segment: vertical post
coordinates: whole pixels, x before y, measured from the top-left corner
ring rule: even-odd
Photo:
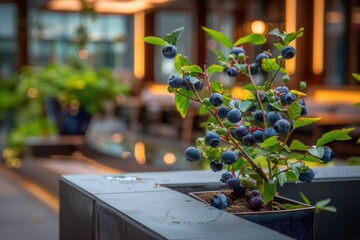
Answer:
[[[27,13],[28,9],[28,4],[27,0],[16,0],[16,3],[18,11],[18,15],[17,30],[18,34],[17,41],[17,70],[20,71],[22,66],[27,65],[28,63],[28,47],[27,42],[28,44],[27,23],[28,17]]]
[[[197,40],[194,47],[195,47],[195,51],[197,56],[196,59],[200,66],[205,63],[206,57],[206,43],[206,36],[205,31],[204,31],[200,28],[207,25],[207,12],[208,10],[207,5],[207,1],[197,0],[195,2],[195,16],[197,16],[196,26],[195,31],[196,34],[197,32]]]

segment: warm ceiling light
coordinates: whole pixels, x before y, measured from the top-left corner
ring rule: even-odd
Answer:
[[[264,22],[260,20],[256,20],[251,23],[251,31],[254,33],[263,34],[265,32],[266,26]]]
[[[171,0],[136,0],[128,1],[124,0],[120,1],[110,0],[86,0],[86,3],[91,7],[93,7],[96,12],[103,13],[131,14],[145,10],[170,1]],[[47,6],[50,10],[65,11],[82,11],[83,6],[80,0],[52,0],[48,2]]]
[[[94,8],[96,12],[109,12],[120,13],[129,14],[141,11],[150,7],[150,3],[147,1],[131,1],[117,2],[99,1],[94,4]]]
[[[166,153],[163,158],[164,163],[168,165],[173,165],[176,161],[176,156],[172,153]]]
[[[75,0],[52,0],[47,3],[47,7],[51,10],[60,11],[81,11],[83,6],[82,7],[81,1]]]

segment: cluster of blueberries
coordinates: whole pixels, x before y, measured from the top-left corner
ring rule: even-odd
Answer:
[[[268,59],[271,57],[266,53],[261,53],[256,56],[255,62],[250,64],[250,72],[252,75],[259,74],[261,71],[261,66],[263,59]],[[233,48],[230,53],[230,59],[230,64],[235,63],[235,61],[231,61],[235,59],[235,57],[241,61],[245,60],[246,54],[245,50],[241,47],[233,47]],[[281,55],[283,59],[289,59],[293,58],[296,54],[296,51],[294,47],[290,46],[285,46],[281,51]],[[236,77],[239,73],[238,68],[232,65],[227,70],[228,75],[232,77]]]
[[[213,93],[208,99],[210,104],[215,108],[215,112],[219,118],[229,122],[235,126],[228,130],[228,134],[230,134],[244,145],[248,146],[261,143],[273,136],[285,135],[291,131],[292,127],[292,123],[282,116],[271,104],[277,102],[281,103],[284,106],[289,105],[297,100],[297,96],[290,91],[288,87],[282,85],[269,92],[259,92],[259,96],[263,107],[266,104],[268,111],[262,111],[256,102],[247,110],[252,116],[252,120],[256,123],[262,124],[265,120],[268,126],[264,129],[259,127],[253,127],[249,128],[247,124],[243,124],[242,119],[242,113],[238,108],[225,106],[223,94],[218,93]],[[203,82],[195,77],[188,75],[181,77],[173,75],[168,79],[169,86],[174,89],[180,89],[200,91],[203,89]],[[221,155],[221,159],[212,160],[209,167],[215,172],[221,171],[224,165],[233,165],[243,154],[239,151],[225,150]],[[230,53],[229,58],[229,64],[227,67],[227,74],[232,77],[236,77],[240,71],[235,64],[238,62],[235,58],[244,63],[246,56],[246,51],[241,47],[234,47]],[[240,196],[246,194],[246,188],[241,184],[241,180],[229,172],[223,172],[221,180],[235,193]],[[260,191],[256,190],[249,190],[250,205],[253,210],[260,210],[264,202]],[[261,72],[261,65],[264,59],[269,59],[270,57],[266,51],[257,55],[255,62],[250,64],[250,74],[257,74]],[[218,147],[221,141],[221,135],[211,130],[205,137],[205,144],[213,148]],[[312,169],[306,167],[299,170],[299,181],[304,182],[311,182],[316,175]],[[227,197],[223,194],[217,194],[211,201],[211,205],[220,209],[225,209],[227,206]],[[190,146],[185,151],[186,159],[191,162],[198,161],[201,157],[200,151],[195,147]],[[177,51],[175,46],[169,44],[164,46],[162,51],[164,56],[170,59],[176,57]],[[290,59],[295,56],[296,50],[291,46],[285,46],[281,52],[282,59]],[[333,151],[325,145],[322,159],[324,163],[331,161],[334,155]],[[299,104],[301,108],[301,116],[307,115],[306,105],[303,99],[299,99]],[[288,75],[284,75],[282,81],[286,83],[291,80]]]
[[[228,172],[224,172],[222,175],[220,180],[226,184],[237,196],[243,196],[246,192],[246,188],[241,182],[238,178],[234,177],[232,173]],[[249,202],[250,208],[256,211],[256,210],[260,210],[263,206],[264,203],[261,192],[255,189],[250,191],[248,195],[249,197]],[[211,203],[211,206],[215,207],[221,210],[226,208],[228,204],[228,200],[225,194],[219,193],[214,196],[211,200],[210,205]]]

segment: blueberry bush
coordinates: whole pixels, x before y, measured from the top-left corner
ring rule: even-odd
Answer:
[[[193,146],[189,146],[185,151],[185,155],[188,161],[193,162],[202,159],[209,162],[211,169],[215,172],[225,170],[220,180],[239,195],[250,194],[250,204],[253,209],[260,209],[264,204],[272,208],[277,187],[289,181],[296,182],[311,182],[315,176],[314,171],[308,166],[307,162],[328,163],[334,158],[334,152],[326,144],[335,140],[349,140],[352,128],[334,130],[326,133],[311,146],[305,144],[299,140],[291,138],[292,133],[299,128],[315,123],[322,118],[306,118],[307,113],[306,104],[303,98],[307,86],[305,82],[300,82],[298,89],[291,89],[286,85],[292,80],[285,66],[285,61],[296,57],[296,49],[289,44],[303,35],[303,28],[291,33],[282,32],[277,29],[270,31],[266,36],[254,33],[240,38],[234,42],[224,34],[215,30],[203,27],[204,31],[212,38],[220,44],[227,47],[227,53],[212,49],[217,58],[218,62],[210,65],[206,61],[202,66],[194,64],[183,54],[178,52],[176,45],[185,28],[177,29],[163,37],[148,36],[142,39],[146,42],[161,47],[164,57],[174,59],[174,68],[177,73],[168,78],[169,86],[167,90],[175,95],[175,105],[181,116],[185,118],[191,101],[200,102],[199,115],[209,114],[205,130],[205,136],[197,139]],[[242,89],[247,91],[247,96],[241,100],[231,97],[231,89],[226,89],[221,82],[215,78],[223,72],[233,79],[243,75],[246,80],[241,83]],[[274,36],[279,41],[274,44],[274,52],[264,51],[255,56],[248,56],[243,44],[262,45],[266,43],[270,35]],[[223,210],[227,202],[223,196],[216,195],[211,204]],[[257,84],[253,77],[258,74],[262,74],[268,78],[261,84]]]

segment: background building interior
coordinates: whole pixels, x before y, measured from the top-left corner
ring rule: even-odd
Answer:
[[[360,2],[356,0],[265,0],[85,0],[0,0],[0,153],[0,217],[2,224],[0,232],[12,239],[17,239],[17,229],[23,225],[26,238],[33,235],[35,239],[58,239],[58,179],[61,174],[106,173],[208,169],[207,163],[189,164],[184,157],[184,149],[204,133],[201,124],[205,119],[199,115],[196,105],[190,108],[188,116],[184,119],[176,112],[172,94],[167,92],[167,79],[173,72],[173,61],[162,57],[160,49],[140,40],[145,36],[162,36],[184,25],[185,29],[178,48],[196,62],[217,62],[211,48],[222,48],[201,30],[201,25],[223,32],[232,39],[252,33],[267,34],[273,27],[291,33],[304,26],[304,36],[296,41],[297,58],[286,63],[286,68],[293,77],[289,85],[295,88],[301,80],[308,83],[306,101],[309,117],[323,117],[316,125],[297,132],[295,136],[308,144],[324,132],[345,127],[355,127],[352,140],[331,145],[335,153],[336,161],[329,166],[359,164],[360,108],[353,105],[360,102],[360,82],[353,77],[353,73],[360,73]],[[62,135],[54,124],[55,115],[49,110],[50,102],[44,100],[43,94],[56,91],[56,87],[45,81],[24,91],[26,80],[46,77],[64,82],[59,76],[64,75],[74,79],[75,88],[82,89],[91,81],[94,88],[89,90],[85,98],[94,113],[86,130],[77,127]],[[114,97],[115,102],[97,100],[97,87],[103,90],[101,94],[111,96],[111,89],[106,89],[96,77],[105,78],[113,73],[121,91]],[[238,94],[244,85],[240,79],[231,79],[225,75],[219,75],[227,87],[233,87],[234,95]],[[270,44],[258,46],[246,46],[250,56],[272,48]],[[6,206],[22,204],[18,218]],[[31,206],[32,211],[23,209],[35,199],[41,201],[41,205]],[[71,106],[76,115],[79,110],[79,102],[74,101]],[[76,70],[79,66],[86,70],[80,72]]]

